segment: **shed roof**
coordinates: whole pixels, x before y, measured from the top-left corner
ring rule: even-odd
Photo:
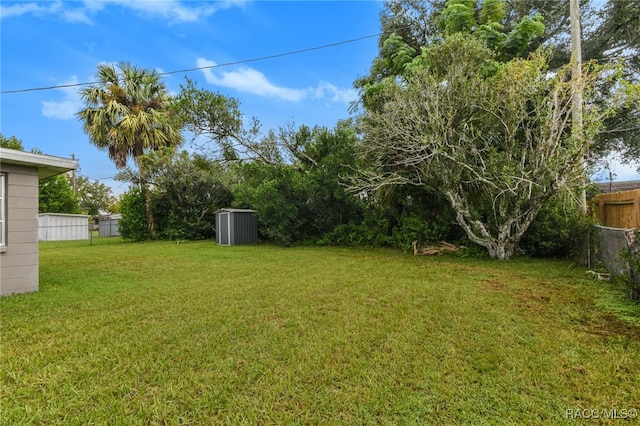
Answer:
[[[123,215],[119,214],[104,214],[102,215],[98,215],[97,218],[99,220],[108,220],[121,219]]]
[[[5,148],[0,148],[0,164],[10,164],[38,168],[39,179],[43,179],[49,177],[64,173],[78,168],[78,161],[65,158],[27,152]]]
[[[49,216],[69,217],[74,217],[87,218],[87,219],[91,216],[87,215],[77,214],[57,213],[40,213],[39,215],[40,217]]]
[[[241,213],[256,213],[256,211],[251,209],[241,209],[227,208],[223,208],[215,212],[216,213],[222,212]]]
[[[640,188],[640,180],[633,180],[635,181],[611,182],[601,183],[597,183],[600,190],[605,193],[614,192],[624,191],[638,189]]]

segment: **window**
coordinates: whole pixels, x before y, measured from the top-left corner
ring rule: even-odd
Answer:
[[[6,174],[0,174],[0,247],[6,247],[7,241],[7,227],[6,223],[7,213],[6,188]]]

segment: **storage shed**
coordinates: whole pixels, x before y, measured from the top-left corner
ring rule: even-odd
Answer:
[[[85,240],[89,240],[89,216],[85,215],[50,213],[38,214],[38,240],[43,241]]]
[[[232,245],[251,244],[256,243],[258,239],[257,220],[256,211],[248,209],[235,209],[225,208],[216,212],[216,242],[221,245]]]
[[[102,237],[116,236],[120,236],[118,222],[121,217],[121,214],[113,214],[111,215],[106,215],[98,217],[99,223],[99,236]]]

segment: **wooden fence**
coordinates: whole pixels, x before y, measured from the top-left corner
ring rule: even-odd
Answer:
[[[591,202],[591,209],[597,219],[601,225],[614,228],[640,228],[640,189],[625,191],[611,193],[599,194],[594,197]]]

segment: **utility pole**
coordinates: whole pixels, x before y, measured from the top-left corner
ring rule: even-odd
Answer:
[[[573,84],[572,107],[572,133],[581,139],[583,132],[583,107],[582,84],[582,63],[581,40],[581,31],[579,5],[579,0],[570,0],[571,42],[571,57],[573,65],[572,76]],[[586,173],[586,162],[583,157],[582,164],[582,169],[584,174],[583,187],[581,191],[580,202],[580,208],[585,216],[587,212],[586,193],[586,186],[587,182]]]
[[[76,180],[75,169],[73,169],[72,172],[72,186],[74,198],[76,195]],[[73,160],[75,160],[75,154],[71,154],[72,161]]]

